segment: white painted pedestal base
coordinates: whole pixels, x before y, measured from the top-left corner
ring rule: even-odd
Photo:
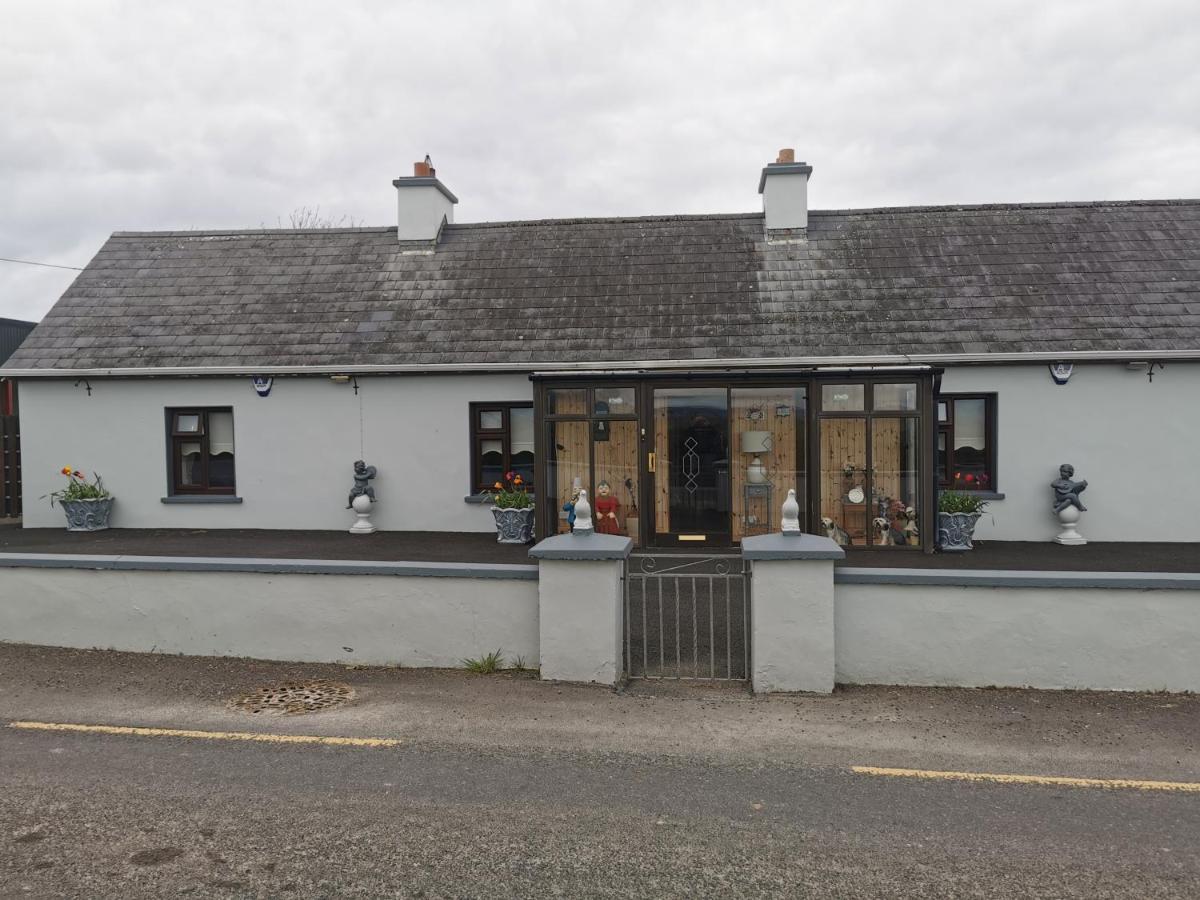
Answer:
[[[368,534],[376,532],[376,526],[369,519],[372,503],[369,497],[364,494],[355,497],[352,502],[352,506],[357,518],[355,524],[348,530],[352,534]]]
[[[1080,517],[1080,510],[1073,506],[1067,506],[1057,514],[1060,523],[1063,527],[1063,531],[1054,538],[1055,542],[1064,545],[1083,545],[1087,543],[1086,539],[1081,536],[1076,529],[1076,524]]]

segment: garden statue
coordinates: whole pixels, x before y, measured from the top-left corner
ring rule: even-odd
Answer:
[[[369,521],[371,506],[376,500],[374,488],[367,483],[376,477],[377,471],[375,467],[366,465],[364,461],[360,460],[354,463],[354,479],[355,483],[349,494],[349,504],[347,508],[352,508],[356,516],[356,520],[349,530],[351,534],[369,534],[376,532],[376,526]]]
[[[1086,480],[1075,482],[1073,478],[1075,471],[1071,464],[1063,464],[1059,470],[1059,478],[1051,483],[1054,494],[1053,510],[1064,530],[1054,538],[1055,542],[1065,545],[1082,545],[1088,542],[1077,532],[1076,527],[1081,512],[1086,510],[1078,496],[1089,486]]]
[[[594,534],[594,527],[592,517],[592,509],[585,489],[580,489],[574,503],[575,522],[573,529],[573,534],[581,536]]]
[[[781,510],[781,533],[798,536],[802,533],[799,518],[799,506],[794,488],[790,488]]]
[[[597,485],[597,495],[594,508],[598,518],[596,525],[596,531],[603,534],[620,535],[620,529],[618,517],[619,501],[611,493],[611,487],[607,481],[601,480]]]
[[[920,546],[920,538],[919,527],[917,523],[917,515],[915,509],[910,506],[905,509],[903,517],[905,522],[902,529],[903,534],[905,538],[904,543],[913,546]]]
[[[563,504],[561,508],[563,512],[567,513],[566,520],[570,531],[574,532],[576,521],[576,508],[581,488],[578,484],[573,486],[570,498]]]
[[[354,463],[354,485],[349,493],[347,509],[353,508],[355,497],[366,495],[372,503],[376,501],[374,488],[368,482],[376,477],[377,473],[376,467],[366,465],[363,460],[359,460]]]

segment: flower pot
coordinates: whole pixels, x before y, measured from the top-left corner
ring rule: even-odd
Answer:
[[[533,539],[534,508],[530,507],[522,509],[514,508],[501,508],[494,505],[491,509],[496,523],[498,539],[500,543],[521,544],[530,543]]]
[[[944,552],[973,550],[972,538],[974,530],[981,513],[956,513],[938,512],[938,545]]]
[[[75,532],[88,532],[108,529],[111,512],[114,498],[109,497],[103,499],[59,500],[67,519],[67,530]]]

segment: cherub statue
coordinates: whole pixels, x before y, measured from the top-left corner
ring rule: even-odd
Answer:
[[[1076,482],[1072,480],[1075,471],[1073,466],[1069,464],[1062,464],[1059,469],[1060,477],[1051,483],[1055,496],[1053,510],[1055,514],[1070,506],[1074,506],[1081,511],[1087,511],[1080,501],[1079,494],[1089,485],[1086,480]]]
[[[374,503],[376,499],[374,488],[368,482],[376,477],[377,473],[376,467],[366,465],[363,460],[359,460],[354,463],[354,485],[349,493],[347,509],[352,508],[353,502],[356,497],[365,495]]]

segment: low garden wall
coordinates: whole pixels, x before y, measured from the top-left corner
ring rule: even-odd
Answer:
[[[0,556],[0,616],[0,640],[71,647],[305,661],[434,667],[452,667],[501,647],[510,660],[518,655],[534,666],[539,654],[537,567],[533,566],[143,557]]]
[[[1164,574],[989,572],[839,569],[836,576],[834,620],[835,676],[838,683],[966,686],[1024,686],[1053,689],[1200,691],[1200,576]]]
[[[621,568],[629,539],[617,550],[602,545],[607,535],[546,541],[533,551],[544,571],[533,565],[0,554],[0,640],[71,647],[420,667],[452,667],[496,649],[561,679],[610,683],[621,677]],[[768,543],[754,550],[752,662],[756,690],[828,690],[836,683],[1191,691],[1200,690],[1200,575],[1151,573],[1017,572],[832,567],[838,548],[809,547],[828,539],[808,537],[781,550]]]

